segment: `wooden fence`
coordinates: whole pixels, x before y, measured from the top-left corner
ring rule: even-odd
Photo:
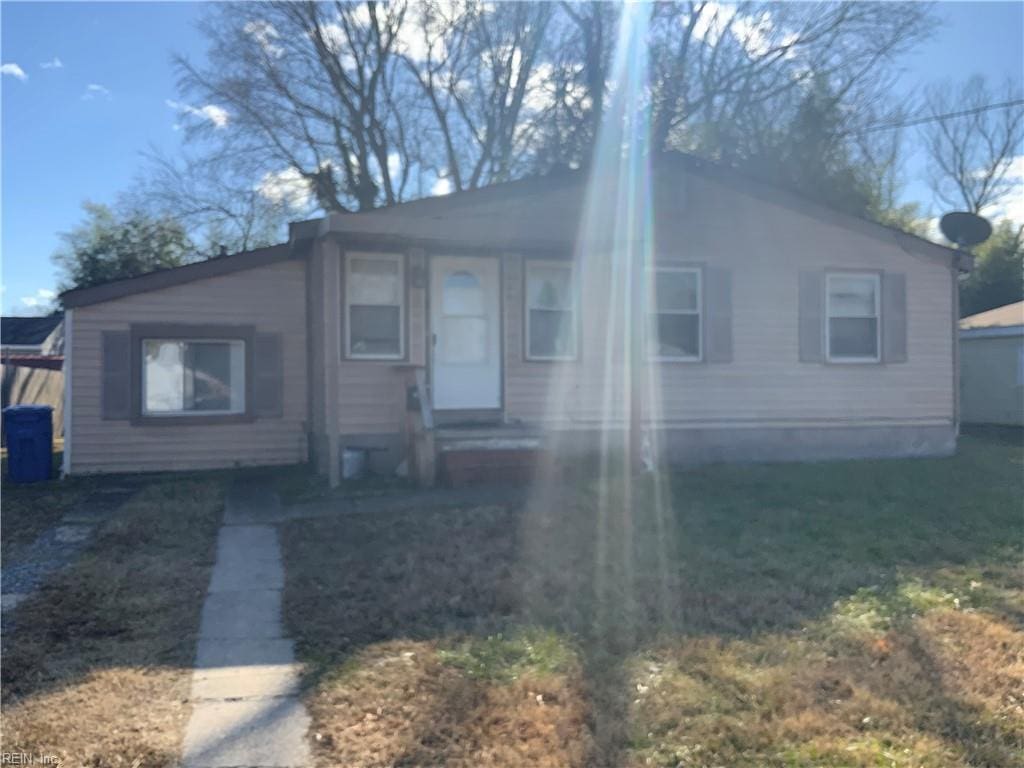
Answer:
[[[63,437],[64,379],[63,371],[59,367],[54,369],[51,364],[41,368],[31,361],[24,361],[28,364],[5,358],[0,376],[0,392],[3,407],[18,404],[50,405],[53,409],[53,433],[55,438]],[[6,431],[4,427],[1,436],[6,445]]]

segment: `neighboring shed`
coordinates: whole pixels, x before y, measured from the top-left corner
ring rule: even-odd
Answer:
[[[964,318],[960,322],[961,400],[961,419],[966,423],[1024,425],[1024,302],[1017,302]]]
[[[0,318],[0,351],[5,357],[9,354],[60,355],[63,351],[63,312],[56,312],[47,316],[32,316],[28,317],[6,316]]]
[[[53,433],[57,438],[63,434],[64,380],[63,363],[63,312],[56,312],[46,316],[33,316],[25,317],[5,316],[0,319],[0,355],[2,359],[2,372],[0,376],[0,407],[19,404],[46,405],[53,407]],[[6,442],[4,428],[0,441]]]

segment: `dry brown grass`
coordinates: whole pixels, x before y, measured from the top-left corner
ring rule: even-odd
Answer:
[[[632,745],[631,766],[704,766],[710,763],[734,766],[889,766],[893,768],[944,768],[956,766],[1021,766],[1024,729],[1021,695],[1024,678],[1022,632],[989,615],[937,609],[886,632],[853,632],[830,623],[798,634],[770,635],[750,640],[686,639],[645,651],[631,661],[631,681],[637,692],[631,707]]]
[[[285,617],[309,668],[307,698],[318,733],[317,760],[321,766],[462,765],[845,767],[1022,767],[1022,662],[1024,608],[1018,563],[1024,453],[1016,443],[966,439],[956,459],[762,467],[717,467],[666,476],[625,493],[616,481],[586,482],[569,493],[545,492],[523,507],[431,510],[290,522],[283,535],[287,572]]]
[[[581,764],[586,748],[579,735],[586,732],[585,713],[572,669],[559,674],[528,674],[503,682],[465,674],[440,660],[438,643],[429,642],[396,641],[372,645],[359,653],[308,701],[318,735],[314,742],[319,764],[370,767],[394,766],[536,766],[553,768]]]
[[[39,535],[58,523],[63,515],[71,510],[95,489],[97,480],[90,478],[77,478],[65,480],[53,480],[41,483],[23,484],[11,484],[4,473],[2,482],[0,527],[3,562],[10,562],[11,557],[17,557],[20,550],[32,544]]]
[[[37,593],[14,610],[15,630],[3,641],[3,750],[60,757],[63,765],[101,768],[132,765],[135,760],[147,768],[175,765],[183,729],[189,713],[187,698],[200,610],[214,556],[213,547],[223,505],[222,482],[216,478],[155,478],[101,527],[87,551],[70,569],[55,576]]]

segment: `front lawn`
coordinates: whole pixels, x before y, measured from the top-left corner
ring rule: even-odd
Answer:
[[[156,476],[135,481],[136,493],[122,506],[100,523],[88,547],[69,568],[52,576],[39,590],[4,615],[2,690],[3,717],[2,748],[5,753],[28,754],[38,761],[47,755],[59,758],[63,766],[158,768],[177,764],[181,736],[189,715],[188,696],[200,611],[214,557],[214,544],[223,508],[223,477]],[[82,489],[102,493],[105,484],[120,484],[116,479],[90,478],[4,490],[4,533],[6,545],[12,515],[47,514],[47,505],[71,503]]]
[[[707,468],[644,479],[629,492],[620,481],[587,481],[570,490],[537,489],[531,502],[514,510],[500,506],[357,515],[291,522],[282,531],[287,571],[285,618],[308,667],[307,703],[314,721],[314,747],[319,765],[580,766],[1021,766],[1024,735],[1024,600],[1019,567],[1024,491],[1024,453],[1019,442],[967,437],[955,459]]]
[[[40,534],[57,524],[63,515],[70,511],[87,496],[97,483],[94,478],[80,477],[58,480],[61,451],[54,450],[54,480],[39,483],[19,484],[10,482],[7,470],[7,449],[3,447],[0,462],[0,481],[2,485],[2,517],[0,521],[0,543],[2,547],[1,561],[6,562],[20,550],[31,545]]]

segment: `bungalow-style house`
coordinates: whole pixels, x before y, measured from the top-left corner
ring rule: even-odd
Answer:
[[[68,369],[64,467],[69,474],[285,464],[310,460],[335,483],[346,450],[375,448],[371,459],[379,468],[430,467],[435,450],[442,470],[461,452],[546,447],[565,453],[597,450],[606,436],[639,423],[668,462],[942,455],[954,452],[957,432],[957,275],[971,268],[970,256],[910,235],[838,212],[693,157],[672,154],[655,160],[646,201],[617,194],[616,182],[597,173],[566,171],[361,213],[337,214],[292,225],[287,243],[65,293]]]
[[[1006,305],[960,319],[961,399],[962,420],[966,423],[1024,426],[1024,301]]]

